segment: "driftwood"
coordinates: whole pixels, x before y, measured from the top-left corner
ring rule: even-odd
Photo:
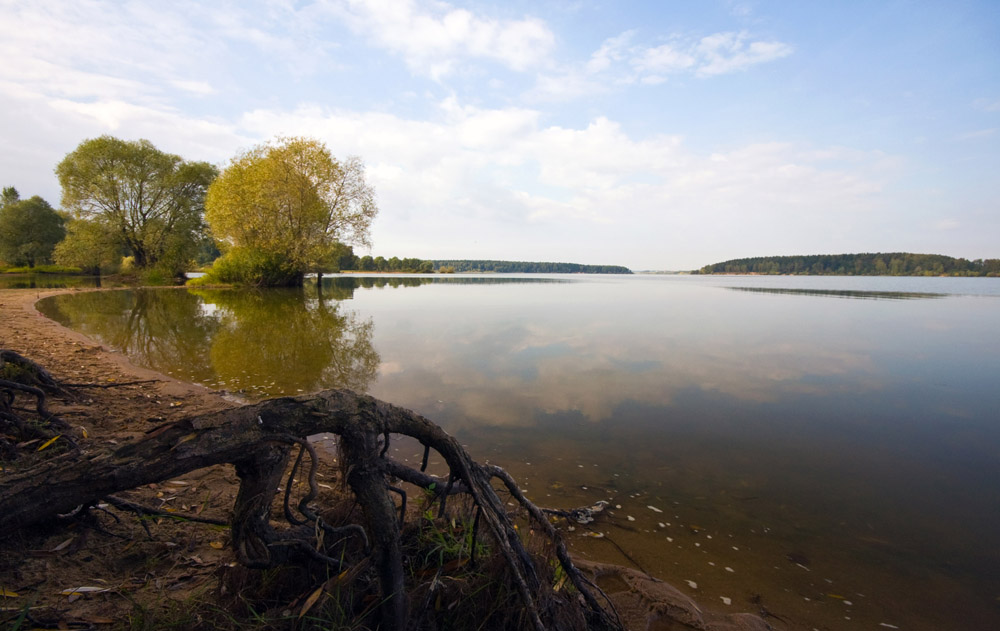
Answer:
[[[513,577],[529,626],[539,631],[562,626],[550,585],[544,583],[491,481],[498,478],[519,504],[526,509],[533,526],[550,537],[562,568],[578,592],[588,629],[621,629],[621,623],[603,607],[592,584],[574,566],[563,543],[543,512],[524,497],[513,480],[502,468],[475,463],[457,441],[432,422],[414,412],[346,390],[331,390],[312,395],[272,399],[258,403],[192,417],[156,428],[140,440],[111,450],[90,451],[86,445],[64,452],[26,470],[10,471],[0,478],[0,537],[95,503],[117,492],[167,480],[210,465],[233,463],[241,482],[231,525],[232,545],[241,564],[263,568],[310,559],[338,564],[336,554],[329,554],[332,542],[351,541],[369,554],[364,561],[376,568],[380,590],[380,628],[405,630],[409,616],[400,539],[401,511],[392,497],[403,492],[392,485],[396,479],[421,487],[443,507],[449,496],[461,493],[472,499],[478,525],[482,523]],[[333,529],[309,506],[315,495],[315,452],[304,437],[327,432],[339,436],[340,463],[346,483],[364,512],[363,523]],[[272,506],[295,447],[299,453],[291,474],[307,465],[311,491],[297,505],[298,516],[291,509],[287,492],[284,501],[289,527],[276,527],[271,520]],[[424,466],[418,471],[387,456],[392,435],[410,436],[425,446]],[[431,448],[441,454],[450,472],[444,479],[423,472]],[[39,414],[43,414],[43,398],[39,398]]]

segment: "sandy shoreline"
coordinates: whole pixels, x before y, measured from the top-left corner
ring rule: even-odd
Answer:
[[[152,541],[137,520],[124,516],[110,528],[113,537],[98,536],[59,524],[22,533],[1,543],[0,587],[19,596],[0,599],[1,605],[18,607],[30,602],[40,608],[38,617],[48,616],[56,623],[122,624],[134,615],[136,607],[168,607],[207,589],[214,589],[219,568],[232,562],[232,554],[225,546],[228,535],[195,523],[157,523]],[[52,410],[89,436],[86,448],[110,447],[140,436],[153,427],[188,416],[237,405],[222,393],[135,365],[129,359],[41,315],[34,307],[39,298],[81,290],[0,289],[0,348],[11,349],[43,365],[61,382],[103,386],[82,388],[79,402],[52,401]],[[628,590],[615,595],[618,606],[633,628],[645,628],[651,623],[676,624],[670,620],[680,619],[701,629],[768,629],[759,617],[739,614],[720,616],[704,613],[688,598],[665,583],[626,569],[609,567],[598,571],[617,572],[615,582],[630,585]],[[179,481],[145,487],[124,493],[135,502],[226,520],[238,487],[232,467],[219,466],[192,472]],[[82,585],[114,587],[114,593],[99,593],[72,600],[59,592]]]

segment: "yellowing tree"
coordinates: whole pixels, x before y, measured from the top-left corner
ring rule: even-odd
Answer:
[[[208,189],[205,204],[205,219],[226,254],[215,266],[214,281],[260,284],[298,284],[307,271],[323,270],[337,253],[337,243],[370,245],[370,223],[377,213],[374,191],[365,181],[363,163],[354,156],[342,162],[333,158],[323,143],[308,138],[282,138],[273,143],[258,145],[235,157]]]

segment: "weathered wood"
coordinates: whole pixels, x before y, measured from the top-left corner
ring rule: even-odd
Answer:
[[[196,416],[155,428],[141,439],[110,451],[87,447],[67,452],[29,469],[10,472],[0,480],[0,537],[96,501],[112,493],[174,478],[187,472],[222,463],[234,463],[242,484],[233,509],[232,539],[239,561],[252,567],[269,567],[295,560],[295,538],[308,526],[279,530],[270,523],[271,508],[289,458],[289,446],[317,433],[338,434],[346,481],[362,507],[381,590],[381,620],[383,629],[404,629],[408,621],[399,524],[395,505],[388,492],[392,476],[435,490],[444,499],[448,492],[468,492],[512,574],[530,623],[538,631],[553,627],[550,614],[538,601],[546,593],[538,572],[491,482],[498,476],[534,519],[547,526],[544,515],[518,492],[512,479],[498,468],[477,465],[456,440],[431,421],[411,411],[348,390],[329,390],[312,395],[271,399],[259,403]],[[439,452],[451,470],[448,490],[443,492],[438,480],[386,457],[385,441],[392,434],[406,435]],[[605,613],[573,566],[555,530],[549,526],[542,530],[556,541],[559,560],[586,600],[591,628],[619,629],[621,625]],[[314,557],[323,558],[323,551],[308,549]],[[316,516],[302,512],[316,522]]]

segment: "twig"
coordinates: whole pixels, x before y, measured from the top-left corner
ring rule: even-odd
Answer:
[[[117,508],[129,510],[141,515],[172,518],[178,520],[195,522],[227,527],[231,524],[226,521],[219,520],[194,516],[188,516],[164,511],[123,499],[112,495],[109,495],[104,498],[107,503]]]

